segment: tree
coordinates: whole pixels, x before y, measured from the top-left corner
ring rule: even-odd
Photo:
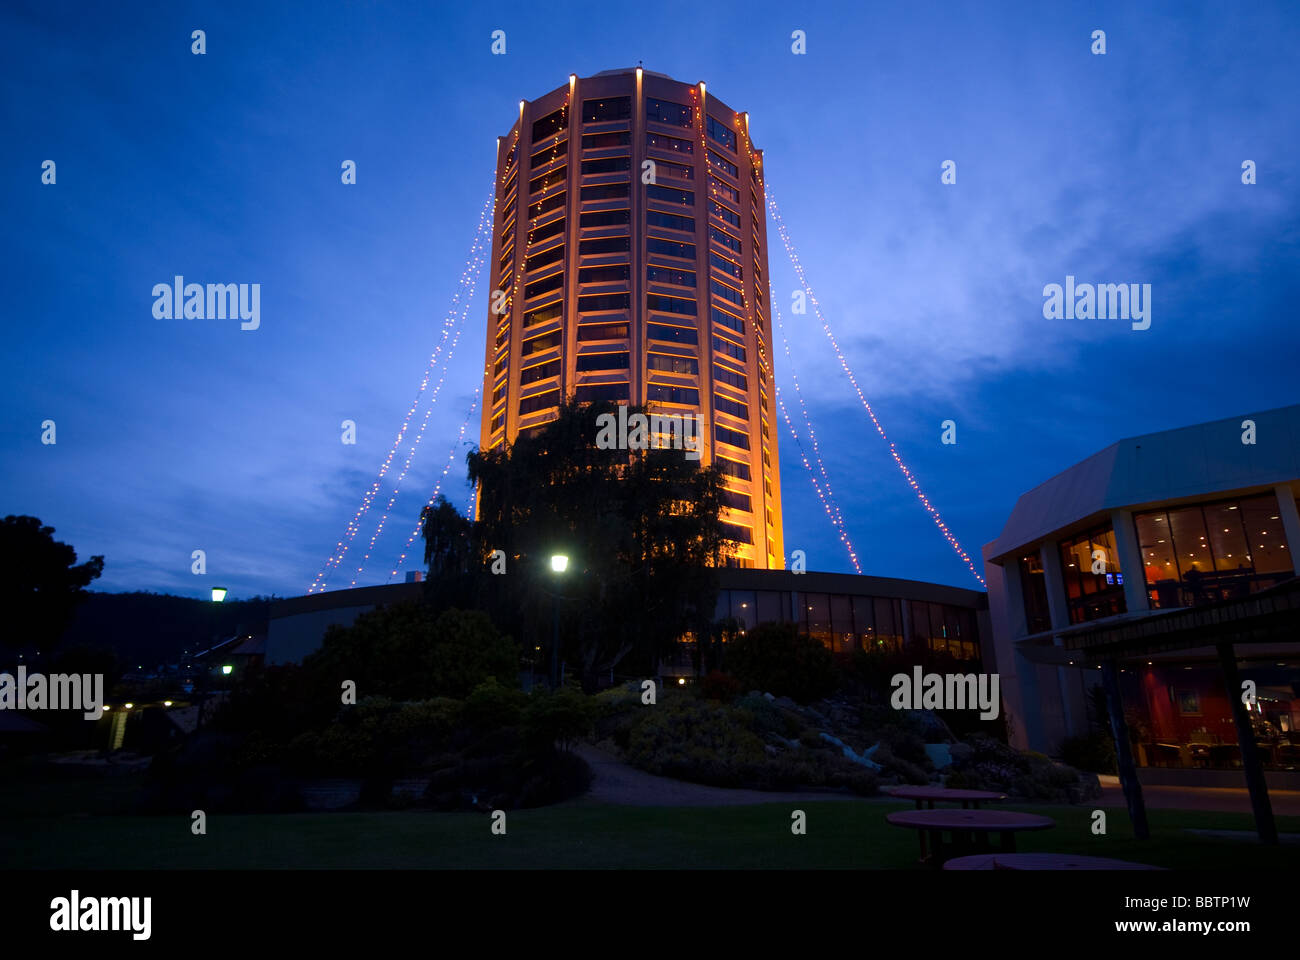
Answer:
[[[820,641],[799,632],[793,623],[764,623],[727,643],[726,666],[747,688],[788,696],[799,702],[807,702],[827,695],[835,689],[838,679],[833,655]]]
[[[437,696],[462,698],[490,676],[513,686],[518,674],[518,652],[513,642],[500,635],[483,612],[448,609],[436,617],[424,603],[402,603],[364,613],[349,627],[332,626],[327,632],[322,647],[304,660],[303,666],[312,678],[313,687],[337,703],[343,681],[355,682],[357,697],[386,696],[396,700],[422,700]]]
[[[8,515],[0,525],[0,601],[14,629],[5,632],[3,643],[13,649],[31,644],[42,654],[53,648],[65,630],[88,585],[103,573],[104,556],[95,556],[78,566],[76,552],[71,545],[54,540],[54,527],[44,526],[36,517]]]
[[[713,614],[717,590],[716,570],[728,552],[719,521],[723,486],[722,472],[687,459],[681,449],[642,450],[602,449],[596,445],[599,416],[619,411],[613,403],[580,404],[571,400],[547,425],[518,435],[515,443],[468,455],[469,477],[479,488],[479,513],[468,536],[477,605],[492,612],[510,633],[527,639],[526,649],[544,649],[550,644],[554,603],[560,619],[566,659],[578,663],[584,688],[591,690],[599,676],[621,665],[657,673],[658,661],[683,634],[703,632]],[[465,529],[439,506],[424,529],[431,582],[447,574],[446,558],[460,556],[451,546]],[[569,570],[559,577],[550,571],[549,557],[562,552],[570,558]],[[490,572],[493,556],[506,563],[503,576]],[[645,408],[629,407],[629,417]]]

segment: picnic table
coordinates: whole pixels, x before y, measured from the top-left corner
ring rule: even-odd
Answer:
[[[1049,829],[1055,826],[1055,821],[1042,815],[996,810],[943,809],[903,811],[887,814],[886,819],[891,825],[917,830],[921,839],[922,858],[927,859],[926,837],[929,841],[928,862],[937,868],[953,855],[964,855],[973,849],[986,852],[990,849],[990,835],[998,834],[1000,844],[999,853],[1013,853],[1015,849],[1015,833],[1024,831]],[[951,835],[951,840],[945,843],[944,833]]]
[[[1164,868],[1134,862],[1098,857],[1051,853],[999,853],[966,856],[949,859],[942,867],[947,870],[1163,870]]]
[[[933,809],[936,801],[959,802],[964,810],[968,806],[978,810],[980,803],[1006,800],[1006,795],[997,792],[936,787],[903,786],[890,789],[886,792],[892,797],[902,799],[912,799],[916,801],[916,809],[921,811],[923,802],[928,802],[928,808]]]

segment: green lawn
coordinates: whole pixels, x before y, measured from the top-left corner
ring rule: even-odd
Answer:
[[[99,781],[25,782],[12,777],[0,784],[0,863],[10,868],[199,868],[829,868],[918,869],[916,834],[885,824],[885,813],[912,806],[891,801],[803,803],[809,824],[806,837],[790,834],[790,804],[710,808],[630,808],[579,801],[556,807],[510,812],[505,836],[491,835],[488,815],[420,811],[210,816],[207,836],[192,836],[188,816],[148,817],[123,814],[139,785],[138,777]],[[1056,819],[1056,829],[1022,835],[1018,849],[1101,855],[1177,868],[1240,870],[1294,868],[1297,849],[1201,838],[1182,833],[1183,828],[1251,829],[1249,815],[1150,810],[1153,839],[1142,844],[1132,839],[1123,811],[1108,809],[1110,836],[1094,837],[1090,831],[1090,807],[1008,805],[1004,808],[1032,810]],[[1279,830],[1300,833],[1300,818],[1279,818]]]

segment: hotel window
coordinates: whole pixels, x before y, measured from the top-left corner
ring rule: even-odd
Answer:
[[[563,287],[564,275],[562,271],[536,281],[525,286],[525,299],[529,299]]]
[[[548,190],[552,187],[565,182],[567,175],[567,166],[561,166],[530,181],[529,190],[530,195],[543,190]]]
[[[521,416],[558,405],[560,401],[560,390],[550,390],[521,400],[519,406],[519,415]]]
[[[560,192],[530,205],[528,209],[528,217],[537,218],[547,213],[563,207],[567,200],[567,192]]]
[[[605,133],[584,134],[582,138],[582,148],[586,150],[603,149],[630,145],[630,132],[625,130]]]
[[[748,420],[748,412],[745,404],[729,399],[719,394],[715,394],[714,398],[715,402],[715,409],[723,412],[743,420]],[[748,447],[748,438],[746,438],[745,446]]]
[[[531,156],[530,161],[530,169],[534,169],[554,160],[567,156],[568,144],[567,139],[547,147]]]
[[[529,384],[558,375],[561,371],[561,363],[558,358],[523,369],[520,376],[521,385]]]
[[[708,158],[711,163],[728,174],[733,178],[738,178],[738,167],[720,155],[712,151],[708,151]]]
[[[721,501],[725,506],[735,510],[746,512],[752,512],[751,499],[749,495],[724,489],[721,494]]]
[[[646,218],[647,225],[651,227],[658,227],[689,232],[693,232],[695,228],[694,218],[663,213],[655,211],[647,211]]]
[[[531,232],[530,237],[530,243],[535,244],[539,243],[545,240],[563,233],[565,228],[565,218],[561,217]]]
[[[670,101],[647,98],[646,103],[646,120],[687,128],[693,127],[693,112],[691,107]]]
[[[746,361],[746,352],[744,347],[723,338],[714,335],[712,338],[712,345],[714,350],[733,358],[742,362]]]
[[[579,297],[578,308],[580,313],[625,309],[630,308],[630,295],[626,293],[613,293],[611,294],[596,294]]]
[[[710,191],[713,195],[722,197],[729,200],[739,205],[739,191],[714,177],[710,177]]]
[[[697,312],[697,305],[694,300],[655,294],[647,294],[646,301],[647,309],[667,313],[694,316]]]
[[[560,244],[552,248],[529,257],[526,264],[526,271],[530,272],[564,259],[565,245]]]
[[[629,119],[631,115],[631,97],[624,96],[600,99],[584,100],[582,118],[584,123],[590,123],[616,121]]]
[[[580,242],[579,254],[583,256],[608,254],[630,251],[630,238],[625,236],[584,240]]]
[[[681,374],[698,374],[698,362],[696,358],[653,353],[648,353],[647,358],[647,369],[653,371]]]
[[[666,177],[684,180],[694,180],[694,174],[693,167],[664,160],[655,160],[655,178]]]
[[[711,319],[715,322],[734,331],[743,335],[744,333],[744,323],[743,319],[734,316],[721,310],[716,307],[711,307],[710,311]]]
[[[525,328],[559,318],[563,313],[563,301],[555,302],[528,312],[524,315],[523,326]]]
[[[719,527],[724,538],[740,543],[749,544],[753,543],[752,533],[750,528],[735,524],[724,522],[719,522]]]
[[[737,254],[740,254],[742,250],[742,241],[733,237],[722,230],[715,227],[710,227],[710,239]]]
[[[553,332],[529,339],[523,341],[521,348],[521,355],[526,357],[559,345],[562,341],[562,331],[557,330]]]
[[[728,444],[738,448],[748,450],[749,448],[749,439],[746,434],[725,428],[719,425],[715,425],[715,439],[719,442]]]
[[[879,641],[876,635],[872,605],[872,598],[858,595],[853,595],[848,598],[850,602],[855,635],[859,649],[870,651],[876,648],[878,644],[883,646],[883,641]]]
[[[534,122],[532,129],[532,138],[535,143],[555,134],[564,128],[564,122],[563,118],[564,112],[563,107]]]
[[[711,265],[735,278],[738,281],[743,280],[743,267],[714,253],[710,252],[709,259]]]
[[[624,339],[628,338],[628,323],[599,323],[597,324],[580,324],[577,328],[576,340],[581,341],[606,340]]]
[[[577,387],[574,392],[575,400],[580,403],[599,402],[627,402],[629,395],[629,385],[625,383],[619,384],[606,384],[583,386]]]
[[[586,202],[624,199],[628,199],[630,189],[628,183],[618,183],[614,184],[604,184],[582,187],[581,192],[581,201]]]
[[[697,331],[693,328],[685,328],[653,323],[648,323],[647,328],[647,338],[682,344],[696,345],[698,341]]]
[[[715,456],[714,463],[723,474],[744,481],[749,481],[751,476],[749,467],[747,464],[731,460],[725,457],[719,456]]]
[[[713,369],[713,374],[716,381],[723,382],[742,390],[747,390],[747,385],[746,377],[742,374],[731,370],[719,364],[714,364]]]
[[[647,243],[647,253],[694,261],[696,257],[696,249],[694,244],[677,241],[654,238],[648,238]]]
[[[629,367],[629,352],[617,352],[590,354],[582,354],[576,357],[575,368],[577,372],[612,370],[623,370]]]
[[[626,171],[630,170],[630,158],[626,156],[587,160],[582,161],[582,172],[584,176]]]
[[[738,307],[743,307],[743,296],[741,292],[715,279],[710,279],[710,288],[711,292],[733,303]]]
[[[1040,555],[1034,552],[1020,558],[1019,563],[1021,585],[1028,635],[1045,631],[1051,628],[1047,586]]]
[[[646,185],[646,195],[649,200],[684,206],[694,206],[694,191],[686,190],[680,188],[655,185]]]
[[[651,401],[687,405],[698,405],[698,390],[691,388],[670,386],[662,384],[650,384],[647,388],[647,400]]]
[[[648,148],[658,149],[683,154],[693,154],[693,141],[671,137],[663,134],[648,132],[646,138],[646,144]]]
[[[619,265],[588,267],[579,268],[579,284],[596,283],[627,282],[630,277],[630,269],[627,264]]]
[[[724,205],[716,201],[711,201],[710,208],[712,214],[722,220],[734,226],[739,226],[740,222],[739,214],[731,210]]]
[[[696,275],[694,271],[680,269],[661,266],[649,265],[647,269],[647,281],[691,287],[696,287]]]
[[[630,210],[612,210],[605,211],[582,213],[580,219],[580,228],[594,228],[621,225],[627,225],[630,221]]]
[[[1108,525],[1093,530],[1060,544],[1061,565],[1070,620],[1072,624],[1087,622],[1126,612],[1123,581],[1113,530]],[[1102,573],[1093,573],[1094,562],[1102,569]]]
[[[1134,520],[1150,604],[1156,608],[1185,607],[1245,596],[1295,575],[1274,493],[1259,496],[1189,505],[1171,509],[1136,514]]]

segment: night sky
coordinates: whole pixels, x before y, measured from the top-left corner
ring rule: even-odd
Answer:
[[[37,515],[84,557],[106,555],[100,590],[154,590],[201,597],[217,582],[239,596],[304,593],[372,483],[439,341],[492,179],[496,142],[529,100],[579,76],[637,65],[694,83],[744,111],[812,288],[864,392],[903,458],[971,556],[997,536],[1018,494],[1122,437],[1297,403],[1300,200],[1300,16],[1294,4],[896,4],[682,3],[628,4],[69,4],[5,4],[0,20],[4,313],[0,400],[0,513]],[[834,489],[865,573],[978,586],[914,497],[850,387],[815,316],[791,314],[795,275],[769,222],[769,262],[787,335]],[[480,381],[487,300],[485,275],[412,467],[359,584],[384,582],[445,464]],[[810,570],[852,570],[778,414],[787,550],[805,549]],[[1152,325],[1142,332],[1122,320],[1044,320],[1042,287],[1070,275],[1082,282],[1152,284]],[[244,332],[238,320],[155,319],[151,288],[178,275],[197,283],[261,283],[260,329]],[[348,585],[405,459],[406,443],[332,588]],[[776,376],[794,417],[791,365],[775,333]],[[464,443],[444,489],[464,509]],[[207,576],[191,574],[192,550],[207,551]],[[943,420],[957,422],[957,445],[939,443]],[[507,55],[490,54],[494,29],[507,31]],[[357,185],[340,184],[342,161],[357,162]],[[1090,54],[1092,30],[1106,30],[1106,55]],[[342,420],[357,422],[357,444],[340,443]],[[793,30],[807,31],[807,55],[791,54]],[[191,54],[192,30],[206,30],[206,55]],[[1256,162],[1258,184],[1241,184],[1242,161]],[[957,184],[940,184],[943,161],[956,161]],[[41,184],[42,161],[57,162],[57,183]],[[40,443],[44,420],[56,421],[57,444]]]

